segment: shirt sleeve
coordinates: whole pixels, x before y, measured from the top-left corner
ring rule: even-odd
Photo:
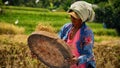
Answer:
[[[59,32],[58,34],[61,39],[65,40],[66,38],[67,32],[70,28],[72,24],[68,23],[64,25],[63,26]]]
[[[86,30],[83,36],[83,41],[81,45],[82,45],[81,53],[83,53],[78,57],[78,61],[80,61],[77,63],[81,64],[85,63],[93,59],[94,55],[93,57],[93,50],[92,52],[94,41],[94,36],[92,31],[91,30],[87,30],[87,32]]]
[[[64,24],[58,34],[61,39],[63,38],[64,34],[64,30],[66,26],[66,23],[65,26]]]

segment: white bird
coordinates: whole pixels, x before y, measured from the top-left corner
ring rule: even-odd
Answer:
[[[35,3],[37,4],[39,1],[40,0],[36,0]]]
[[[18,18],[15,22],[15,24],[18,24],[19,22]]]
[[[3,4],[8,5],[9,3],[9,1],[7,1]]]

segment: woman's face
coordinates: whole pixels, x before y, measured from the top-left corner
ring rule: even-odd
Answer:
[[[77,19],[72,16],[71,15],[71,20],[73,25],[75,26],[73,27],[80,27],[82,24],[82,20],[80,19],[81,18]]]

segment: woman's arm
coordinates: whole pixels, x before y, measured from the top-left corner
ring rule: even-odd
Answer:
[[[83,36],[82,39],[82,43],[83,44],[79,45],[83,47],[79,50],[81,53],[81,54],[78,58],[79,64],[82,64],[87,62],[93,60],[94,57],[92,49],[93,49],[94,40],[94,36],[92,31],[90,30],[86,30],[84,34],[85,35],[81,35]]]

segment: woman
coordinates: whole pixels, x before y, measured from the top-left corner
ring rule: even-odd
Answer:
[[[95,63],[93,51],[92,52],[94,41],[94,36],[92,30],[87,26],[85,22],[92,21],[94,18],[95,14],[92,8],[92,5],[91,4],[84,1],[78,1],[74,3],[70,6],[70,7],[68,11],[68,13],[71,17],[71,23],[69,23],[65,24],[59,33],[59,37],[65,41],[68,45],[70,48],[73,55],[73,57],[71,61],[70,62],[71,65],[70,68],[95,68]]]

